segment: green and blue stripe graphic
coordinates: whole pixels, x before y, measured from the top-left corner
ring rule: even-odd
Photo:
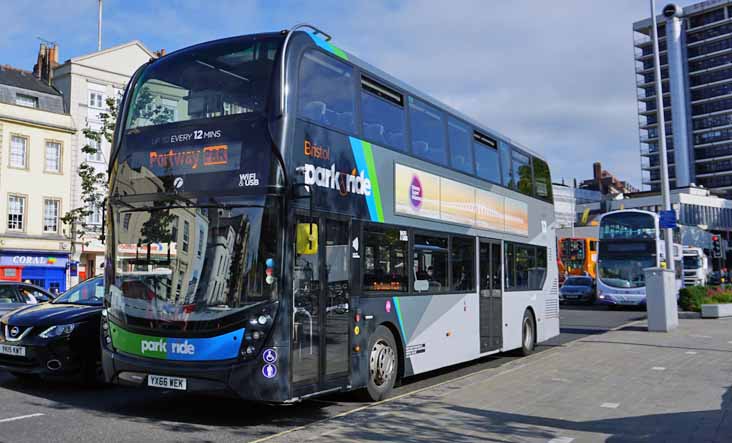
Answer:
[[[357,166],[357,170],[365,172],[365,176],[371,183],[371,195],[365,196],[366,201],[368,208],[370,217],[372,221],[383,222],[384,220],[378,177],[376,171],[371,144],[354,137],[349,137],[353,155]]]
[[[330,53],[331,53],[345,60],[349,60],[347,54],[341,49],[332,44],[313,33],[314,32],[307,31],[308,35],[309,35],[316,45]]]
[[[393,304],[395,311],[396,312],[400,331],[403,337],[405,343],[407,343],[407,339],[406,332],[404,329],[403,320],[402,318],[400,302],[398,297],[394,296],[392,299]]]

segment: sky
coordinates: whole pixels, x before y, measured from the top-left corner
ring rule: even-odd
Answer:
[[[650,16],[649,2],[644,0],[448,0],[326,0],[288,1],[266,0],[103,0],[103,44],[105,48],[136,39],[152,50],[165,48],[168,52],[204,41],[229,36],[285,29],[303,21],[315,25],[331,34],[336,45],[348,51],[545,156],[549,161],[554,181],[592,178],[592,163],[599,160],[607,170],[640,188],[641,182],[632,23]],[[97,0],[3,0],[2,25],[0,29],[0,63],[31,70],[36,58],[40,37],[58,44],[60,61],[97,50]],[[680,0],[680,6],[691,4],[694,0]],[[667,3],[658,1],[658,12]]]

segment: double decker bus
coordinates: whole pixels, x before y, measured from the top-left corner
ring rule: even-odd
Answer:
[[[326,34],[307,25],[286,32],[250,35],[208,42],[170,53],[141,67],[131,79],[122,102],[110,166],[110,194],[106,210],[106,294],[102,325],[103,369],[107,382],[177,390],[232,393],[249,400],[289,402],[328,392],[364,389],[374,401],[385,397],[398,379],[515,348],[529,354],[538,343],[559,334],[557,279],[555,257],[554,215],[549,167],[539,155],[334,46]]]
[[[597,250],[597,238],[560,238],[558,242],[559,260],[558,259],[560,281],[568,276],[577,275],[589,276],[594,280],[596,276]]]
[[[664,241],[659,228],[659,219],[656,213],[639,210],[629,209],[612,212],[602,215],[599,225],[599,241],[597,291],[597,303],[609,305],[646,305],[646,293],[644,269],[665,266],[665,254]],[[681,244],[673,244],[677,290],[681,288],[683,269]]]

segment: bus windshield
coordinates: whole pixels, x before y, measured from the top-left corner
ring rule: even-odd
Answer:
[[[647,214],[635,212],[622,212],[615,214],[609,214],[603,217],[600,226],[600,240],[627,239],[651,239],[655,240],[657,233],[655,225],[655,218],[651,214]]]
[[[127,116],[126,130],[149,126],[236,114],[263,113],[267,102],[276,54],[281,42],[281,37],[263,36],[249,36],[201,45],[163,57],[147,67],[135,85]]]
[[[162,321],[166,330],[184,330],[202,332],[221,329],[242,322],[243,310],[255,304],[276,300],[278,296],[276,280],[268,277],[274,267],[280,263],[278,237],[280,230],[279,199],[274,197],[244,198],[239,196],[221,197],[203,197],[155,194],[149,199],[139,196],[112,198],[114,246],[109,250],[114,261],[109,294],[110,315],[122,322],[142,328],[159,329]]]
[[[645,286],[644,269],[656,266],[656,260],[655,256],[629,256],[620,258],[622,257],[603,258],[598,264],[599,274],[602,282],[612,287],[621,288],[636,288]]]

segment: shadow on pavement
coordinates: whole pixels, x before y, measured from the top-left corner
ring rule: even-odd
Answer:
[[[293,405],[273,405],[246,402],[236,398],[227,398],[181,393],[127,388],[108,385],[96,388],[85,388],[74,384],[42,380],[35,382],[18,380],[6,373],[0,373],[0,387],[37,398],[24,399],[24,403],[33,406],[63,410],[81,409],[101,417],[122,419],[135,423],[154,424],[168,431],[188,433],[208,431],[210,426],[229,428],[229,432],[236,433],[238,428],[251,438],[269,435],[277,428],[302,425],[325,418],[331,414],[324,411],[322,405],[308,401]],[[265,425],[261,434],[250,428]]]
[[[400,404],[396,402],[389,405],[389,414],[374,410],[340,419],[342,429],[350,428],[358,431],[351,434],[345,433],[340,435],[360,441],[396,441],[408,443],[447,441],[454,443],[481,441],[528,441],[541,440],[546,441],[559,437],[573,438],[577,441],[584,441],[578,432],[608,436],[605,442],[638,442],[695,441],[727,442],[732,434],[727,434],[732,428],[728,421],[726,430],[722,424],[725,416],[732,408],[732,386],[723,395],[719,410],[695,411],[582,421],[510,413],[458,406],[446,406],[441,410],[430,403],[431,398],[427,395],[421,404]]]

